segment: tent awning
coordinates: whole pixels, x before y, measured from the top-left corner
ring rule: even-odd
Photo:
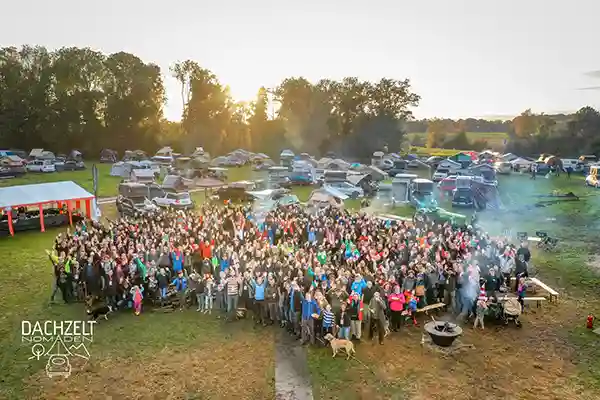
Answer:
[[[57,182],[4,187],[0,189],[0,208],[16,207],[21,206],[28,206],[49,203],[87,199],[93,199],[93,195],[72,181]]]

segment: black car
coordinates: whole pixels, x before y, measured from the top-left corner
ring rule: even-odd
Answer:
[[[474,207],[474,199],[472,191],[470,188],[458,188],[453,191],[452,204],[453,207]]]
[[[147,201],[146,197],[130,197],[118,196],[116,200],[116,207],[120,215],[123,216],[133,217],[143,215],[148,215],[158,211],[159,208],[155,205]]]
[[[67,160],[59,167],[57,165],[57,169],[61,171],[70,171],[85,170],[85,164],[83,161]]]
[[[254,201],[254,197],[250,194],[242,187],[227,187],[218,189],[216,193],[215,198],[220,201],[229,201],[237,203],[244,202],[249,202]]]

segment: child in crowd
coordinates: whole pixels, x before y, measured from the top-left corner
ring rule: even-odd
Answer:
[[[342,339],[350,340],[350,324],[351,326],[350,314],[346,311],[347,305],[346,303],[342,303],[340,313],[337,317],[336,322],[337,326],[339,326],[339,330],[338,337]]]
[[[524,277],[520,277],[518,282],[517,291],[518,302],[521,304],[521,311],[524,312],[524,298],[526,294],[527,286],[525,282],[525,278]]]
[[[329,333],[333,333],[333,328],[335,321],[335,316],[331,309],[331,305],[327,304],[323,312],[323,324],[322,322],[323,330],[323,336],[324,336]]]
[[[473,326],[475,330],[480,324],[482,331],[484,328],[484,317],[488,307],[487,306],[487,299],[484,297],[479,297],[477,301],[474,325]]]

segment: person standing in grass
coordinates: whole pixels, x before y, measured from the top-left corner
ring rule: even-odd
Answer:
[[[230,321],[236,318],[237,311],[239,298],[240,286],[242,283],[242,278],[238,275],[234,269],[229,270],[229,275],[226,280],[227,292],[227,317]]]
[[[306,293],[304,298],[302,302],[302,326],[301,337],[302,345],[310,341],[311,345],[315,343],[315,315],[318,319],[320,312],[317,302],[313,299],[310,291]]]
[[[375,292],[374,296],[369,305],[369,307],[371,310],[371,321],[369,329],[369,338],[373,340],[374,334],[374,330],[376,329],[378,334],[379,344],[383,345],[384,341],[385,329],[385,323],[386,319],[385,312],[386,306],[384,301],[380,296],[379,292]]]
[[[333,334],[333,329],[335,321],[335,316],[331,309],[331,305],[327,304],[323,312],[323,320],[322,324],[323,328],[323,334],[324,336],[329,333]]]
[[[181,310],[182,312],[186,302],[186,294],[188,286],[187,278],[183,277],[183,272],[184,271],[180,270],[177,277],[172,281],[173,286],[174,285],[178,295],[180,312]]]
[[[351,323],[350,316],[346,309],[348,304],[342,302],[341,304],[340,312],[336,319],[336,323],[339,328],[338,337],[342,339],[350,340],[350,329]]]
[[[251,284],[254,290],[254,304],[255,322],[264,326],[266,326],[267,312],[265,304],[265,295],[267,283],[265,279],[266,272],[262,275],[257,277],[256,279],[252,278],[251,280]]]

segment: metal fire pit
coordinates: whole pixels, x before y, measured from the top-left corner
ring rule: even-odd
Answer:
[[[462,335],[462,328],[454,323],[441,321],[432,321],[425,324],[424,328],[431,338],[434,344],[443,347],[449,347],[454,343],[455,339]]]

